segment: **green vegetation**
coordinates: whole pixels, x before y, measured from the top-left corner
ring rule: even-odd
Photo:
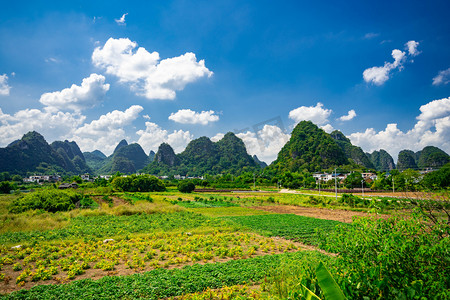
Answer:
[[[189,230],[201,227],[209,227],[213,228],[230,226],[225,221],[219,222],[210,218],[191,212],[179,212],[175,213],[138,214],[118,216],[111,215],[81,216],[70,219],[70,224],[63,228],[55,230],[20,232],[11,232],[0,234],[0,244],[10,243],[44,241],[49,241],[61,239],[68,239],[114,237],[122,237],[128,234],[141,233],[152,231]]]
[[[24,196],[14,200],[9,207],[9,212],[14,213],[19,213],[30,210],[44,210],[49,212],[66,211],[73,209],[78,205],[87,206],[92,205],[92,200],[88,197],[72,191],[64,191],[53,189],[49,189],[47,190],[41,190]]]
[[[238,260],[233,260],[223,263],[213,263],[201,265],[197,264],[179,269],[157,269],[149,272],[127,276],[111,276],[96,280],[85,279],[62,285],[45,285],[37,286],[29,290],[23,290],[6,295],[7,299],[18,299],[49,298],[58,299],[70,297],[75,298],[118,299],[129,298],[134,299],[138,298],[157,299],[204,291],[208,288],[212,289],[248,283],[260,283],[268,275],[278,268],[281,260],[306,261],[311,257],[317,261],[318,254],[311,252],[297,252],[292,254],[270,255]]]
[[[277,173],[282,173],[287,171],[294,172],[305,170],[312,172],[321,170],[336,166],[345,165],[349,163],[347,158],[344,152],[330,135],[309,121],[301,121],[293,130],[290,139],[278,154],[278,158],[268,167],[275,169]]]
[[[194,191],[195,187],[194,183],[193,183],[189,181],[182,181],[178,183],[177,187],[180,192],[185,193],[190,193]]]
[[[229,131],[219,142],[213,143],[208,137],[202,137],[190,142],[182,153],[176,155],[170,145],[164,143],[160,146],[153,162],[143,169],[143,172],[159,175],[175,175],[180,174],[188,176],[202,176],[206,174],[214,175],[223,173],[234,174],[238,174],[248,171],[258,171],[262,167],[248,154],[243,141]]]
[[[146,175],[131,175],[126,177],[118,176],[112,180],[111,184],[113,188],[119,191],[132,192],[146,192],[163,191],[166,189],[164,184],[161,180],[154,176]]]
[[[356,298],[360,299],[364,297],[389,299],[400,298],[418,298],[431,296],[440,299],[444,299],[450,296],[450,258],[448,252],[450,244],[450,227],[448,223],[438,222],[434,224],[424,223],[417,215],[407,219],[393,218],[387,219],[361,218],[354,220],[351,225],[337,226],[335,230],[326,232],[320,230],[321,238],[321,247],[329,251],[340,253],[336,261],[336,268],[340,270],[340,278],[337,279],[348,298]]]
[[[364,167],[373,169],[374,167],[373,163],[370,161],[369,157],[365,154],[361,148],[356,146],[352,145],[350,140],[341,132],[337,130],[335,130],[329,134],[332,137],[345,153],[346,157],[356,164]]]
[[[230,217],[225,218],[236,223],[250,228],[266,236],[277,236],[303,242],[309,244],[316,244],[316,238],[315,231],[326,232],[333,231],[337,224],[343,224],[337,221],[317,219],[313,218],[289,214],[269,214],[267,215],[250,216]],[[345,227],[347,225],[341,225]]]

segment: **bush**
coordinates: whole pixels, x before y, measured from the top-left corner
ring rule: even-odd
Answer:
[[[165,191],[166,189],[164,184],[161,180],[154,176],[148,175],[133,175],[125,177],[115,177],[111,183],[114,189],[121,191],[128,192],[146,192],[161,191]]]
[[[12,189],[13,191],[13,186],[10,182],[6,181],[2,181],[4,182],[0,182],[0,193],[5,194],[9,194]]]
[[[431,225],[424,223],[417,215],[407,219],[393,218],[388,219],[362,218],[355,219],[352,224],[344,226],[337,226],[336,230],[328,232],[322,231],[320,246],[326,250],[339,253],[336,263],[336,268],[340,277],[336,279],[349,299],[361,299],[365,297],[369,299],[399,299],[421,299],[421,297],[443,299],[449,296],[450,278],[450,259],[447,252],[450,247],[449,230],[449,225],[443,222]]]
[[[177,187],[180,192],[185,193],[190,193],[195,190],[195,185],[191,182],[185,181],[181,181],[178,185]]]
[[[83,196],[73,191],[62,191],[54,189],[50,190],[42,190],[31,193],[19,198],[14,200],[9,207],[9,212],[14,213],[20,213],[29,210],[37,210],[41,209],[49,212],[66,211],[74,209],[77,203],[81,202]]]

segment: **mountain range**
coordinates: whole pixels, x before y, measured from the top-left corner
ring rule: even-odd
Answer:
[[[223,173],[238,174],[245,171],[254,172],[267,167],[268,173],[293,172],[314,172],[337,167],[356,168],[381,171],[388,171],[396,167],[393,158],[383,149],[366,154],[360,147],[353,146],[351,142],[342,132],[335,130],[330,135],[309,121],[301,121],[293,130],[290,139],[279,152],[276,160],[268,166],[257,158],[248,154],[244,142],[230,131],[219,141],[213,142],[207,137],[201,137],[190,142],[182,153],[176,154],[170,144],[162,143],[156,153],[152,151],[147,155],[138,143],[128,144],[126,140],[120,141],[112,154],[108,157],[98,150],[82,153],[75,141],[58,141],[48,144],[42,135],[34,131],[26,134],[19,140],[15,141],[4,148],[0,148],[0,172],[8,172],[12,174],[43,173],[78,174],[86,173],[103,174],[113,174],[117,172],[128,174],[142,172],[158,175],[173,175],[202,176],[206,174],[214,175]],[[437,147],[428,146],[420,151],[403,150],[399,153],[397,168],[401,170],[443,166],[450,161],[450,156]]]

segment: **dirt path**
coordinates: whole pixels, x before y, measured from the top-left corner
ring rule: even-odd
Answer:
[[[287,214],[293,214],[310,217],[321,219],[332,220],[348,223],[351,223],[354,216],[364,217],[370,215],[364,212],[359,212],[344,210],[336,210],[324,208],[308,207],[293,206],[285,205],[279,205],[277,206],[262,206],[252,207],[252,208],[271,212]],[[387,218],[389,215],[376,215],[383,218]]]

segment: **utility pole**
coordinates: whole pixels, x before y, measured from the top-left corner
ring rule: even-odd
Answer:
[[[364,201],[364,180],[363,178],[361,182],[362,184],[362,198]]]
[[[319,197],[320,195],[320,176],[319,178]]]
[[[337,201],[337,182],[336,167],[335,169],[335,191],[336,203]]]
[[[393,193],[395,193],[394,180],[394,175],[392,175],[392,181],[393,189]]]
[[[255,178],[255,173],[253,173],[254,185],[254,191],[255,189],[255,183],[256,185]]]

